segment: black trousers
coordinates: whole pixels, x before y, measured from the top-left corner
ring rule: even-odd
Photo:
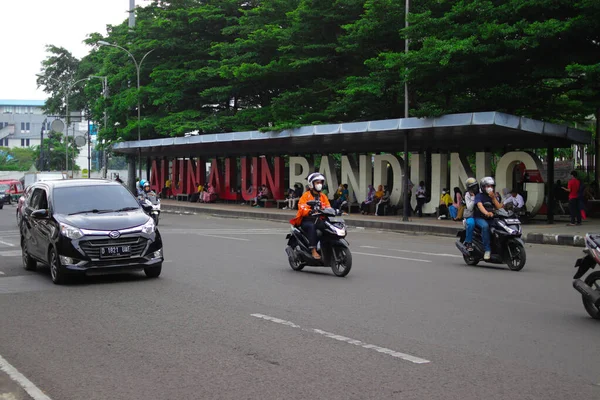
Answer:
[[[581,224],[581,214],[579,204],[579,199],[569,199],[568,205],[569,203],[570,219],[572,224],[574,224],[576,220],[578,224]]]
[[[318,242],[317,231],[317,227],[318,221],[313,217],[306,217],[302,219],[301,226],[309,242],[309,248],[316,248]]]
[[[422,217],[422,208],[426,201],[426,199],[424,198],[417,198],[417,205],[415,211],[415,213],[417,213],[419,217]]]

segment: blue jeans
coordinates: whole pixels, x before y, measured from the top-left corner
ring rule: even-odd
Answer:
[[[456,219],[458,211],[458,210],[454,205],[450,205],[449,208],[449,212],[452,219]]]
[[[472,243],[473,233],[475,226],[477,226],[481,229],[481,233],[484,249],[484,251],[491,251],[490,238],[490,234],[488,222],[484,219],[480,218],[475,218],[471,217],[466,220],[466,230],[465,243]]]

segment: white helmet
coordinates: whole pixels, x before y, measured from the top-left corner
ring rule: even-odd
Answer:
[[[319,191],[323,188],[318,189],[314,186],[314,182],[317,181],[323,181],[323,183],[325,182],[325,178],[322,174],[318,173],[313,173],[308,176],[308,184],[311,189],[315,189],[315,190]]]
[[[495,182],[493,178],[491,177],[485,177],[481,179],[480,183],[480,187],[483,189],[488,186],[495,186]]]

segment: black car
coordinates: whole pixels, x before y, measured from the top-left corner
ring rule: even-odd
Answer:
[[[128,271],[144,270],[147,276],[154,278],[160,275],[164,258],[161,236],[152,219],[142,210],[134,196],[121,184],[105,180],[87,179],[39,182],[34,184],[22,207],[22,218],[20,224],[22,256],[25,269],[34,270],[38,262],[49,265],[53,282],[57,284],[63,283],[69,274],[95,275]]]
[[[2,209],[5,203],[6,204],[10,204],[10,194],[8,193],[9,187],[10,189],[9,185],[5,184],[0,184],[0,209]]]

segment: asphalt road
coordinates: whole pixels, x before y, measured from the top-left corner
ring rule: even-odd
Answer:
[[[0,212],[0,355],[53,400],[140,399],[530,399],[600,398],[599,344],[600,323],[587,317],[577,293],[571,288],[572,266],[582,250],[571,247],[527,245],[528,263],[520,273],[501,267],[466,267],[450,238],[408,235],[353,229],[348,236],[354,256],[354,266],[347,278],[337,278],[327,269],[290,270],[284,251],[287,225],[272,222],[164,214],[160,228],[164,238],[166,260],[161,278],[152,281],[141,274],[79,279],[66,286],[53,286],[46,267],[30,273],[22,268],[13,206]],[[0,374],[0,394],[12,391],[6,377]]]

